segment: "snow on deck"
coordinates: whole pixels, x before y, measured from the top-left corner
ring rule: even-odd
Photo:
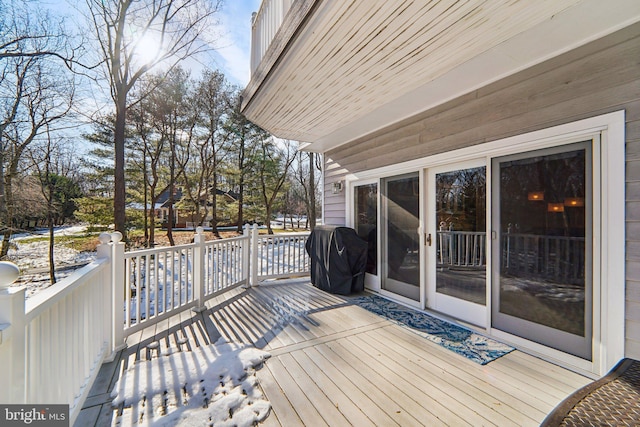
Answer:
[[[135,425],[142,426],[203,426],[212,424],[216,426],[250,426],[265,419],[269,412],[270,405],[257,385],[255,370],[270,356],[266,352],[250,347],[228,342],[221,337],[216,343],[198,347],[190,351],[169,353],[153,359],[138,361],[124,371],[111,394],[114,407],[123,404],[124,408],[122,415],[115,420],[115,424],[123,426]]]

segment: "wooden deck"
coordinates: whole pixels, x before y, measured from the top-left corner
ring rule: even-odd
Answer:
[[[237,289],[208,303],[209,310],[202,313],[187,312],[130,336],[127,341],[128,346],[115,361],[104,365],[77,421],[76,426],[110,426],[117,410],[111,407],[109,393],[121,372],[135,360],[155,357],[170,348],[184,351],[202,344],[213,343],[221,336],[234,341],[252,344],[271,353],[271,357],[258,372],[259,383],[273,408],[263,424],[267,426],[364,426],[463,425],[536,426],[563,398],[592,380],[518,351],[509,354],[482,366],[428,341],[404,328],[346,302],[348,298],[325,293],[313,287],[305,280],[292,280],[246,289]]]

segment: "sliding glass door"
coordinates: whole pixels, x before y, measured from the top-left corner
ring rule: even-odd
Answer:
[[[428,212],[428,232],[427,240],[429,244],[428,263],[428,304],[431,308],[479,326],[485,326],[487,318],[486,304],[487,294],[486,282],[487,258],[486,219],[486,168],[482,160],[429,169],[427,192],[430,200]]]
[[[420,241],[418,231],[420,224],[420,182],[418,172],[400,176],[385,178],[381,180],[382,194],[382,289],[416,301],[420,301]]]
[[[493,288],[492,327],[588,360],[592,358],[592,204],[591,141],[494,159],[492,167],[493,176],[492,227],[497,234],[493,247]]]

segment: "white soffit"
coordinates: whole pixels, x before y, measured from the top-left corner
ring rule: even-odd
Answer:
[[[324,1],[246,109],[244,114],[279,137],[310,142],[304,149],[322,152],[437,105],[640,20],[640,0],[505,0],[477,1],[459,0],[418,2],[379,0],[348,1]]]

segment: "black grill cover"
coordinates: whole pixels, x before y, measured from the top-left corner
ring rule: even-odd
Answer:
[[[355,230],[347,227],[327,226],[316,226],[306,243],[306,249],[311,259],[311,280],[312,284],[322,290],[332,293],[346,295],[364,290],[364,281],[367,259],[368,243],[357,235]]]

